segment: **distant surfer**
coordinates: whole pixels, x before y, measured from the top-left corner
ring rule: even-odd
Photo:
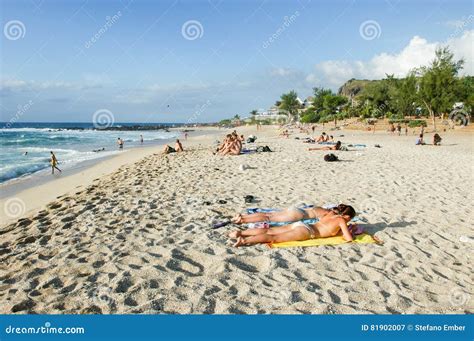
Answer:
[[[57,169],[60,173],[62,172],[57,166],[58,162],[56,157],[52,150],[50,153],[51,153],[50,164],[51,164],[52,174],[54,174],[54,170]]]
[[[143,139],[143,135],[140,135],[140,141],[142,145],[144,141]]]

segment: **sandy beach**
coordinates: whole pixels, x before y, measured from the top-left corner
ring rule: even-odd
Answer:
[[[211,151],[216,135],[203,135],[184,142],[185,153],[162,155],[157,147],[143,148],[102,162],[84,171],[21,192],[1,201],[2,211],[0,254],[0,313],[107,313],[228,314],[287,313],[291,314],[422,313],[470,313],[474,312],[472,249],[473,245],[472,210],[474,144],[472,133],[443,133],[443,146],[415,146],[415,136],[392,136],[385,132],[335,131],[331,133],[346,144],[366,144],[367,147],[335,152],[343,162],[326,163],[323,159],[324,151],[307,151],[308,145],[293,138],[307,135],[296,133],[283,140],[274,126],[257,132],[254,127],[239,128],[238,133],[258,135],[257,145],[267,145],[275,152],[233,156],[214,156]],[[304,204],[342,203],[351,204],[365,221],[364,228],[382,240],[385,244],[354,244],[301,248],[271,249],[264,245],[236,248],[227,245],[227,234],[235,225],[212,229],[211,222],[224,220],[251,207],[286,207]],[[14,198],[25,203],[24,215],[14,219],[5,215],[6,203]],[[245,195],[255,195],[256,203],[245,204]],[[227,132],[221,129],[219,139]]]

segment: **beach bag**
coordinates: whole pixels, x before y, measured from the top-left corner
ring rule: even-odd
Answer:
[[[255,136],[250,136],[248,137],[246,142],[249,143],[254,143],[256,141],[257,137]]]
[[[259,152],[272,152],[272,150],[267,146],[260,146],[258,147],[257,147],[256,151]]]
[[[330,162],[339,161],[338,157],[336,155],[331,153],[332,154],[327,154],[324,156],[324,160],[328,162]]]

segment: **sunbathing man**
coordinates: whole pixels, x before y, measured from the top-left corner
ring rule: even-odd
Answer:
[[[338,141],[337,142],[335,145],[323,147],[313,148],[308,148],[309,151],[318,150],[340,150],[341,148],[341,143],[342,142]]]
[[[229,237],[237,240],[234,246],[238,247],[242,245],[252,245],[262,243],[276,243],[292,241],[301,241],[310,239],[331,237],[342,233],[343,236],[346,241],[352,241],[353,239],[347,224],[355,215],[355,210],[350,206],[342,204],[336,208],[331,210],[320,218],[313,224],[307,224],[301,221],[296,222],[285,226],[270,228],[257,228],[240,231],[241,230],[230,232]]]
[[[178,152],[183,152],[184,150],[182,146],[182,145],[179,140],[176,140],[175,148],[173,148],[168,145],[166,145],[163,152],[164,154],[168,154]]]

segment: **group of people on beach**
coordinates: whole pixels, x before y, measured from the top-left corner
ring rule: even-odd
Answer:
[[[237,155],[241,154],[243,142],[244,140],[244,136],[242,135],[239,136],[235,130],[230,134],[226,135],[225,139],[223,141],[217,148],[214,154],[221,155]]]
[[[436,146],[440,146],[441,144],[442,139],[440,135],[437,133],[433,134],[432,145]],[[416,142],[416,145],[426,145],[425,140],[424,142],[424,137],[423,133],[421,133],[418,138]]]

